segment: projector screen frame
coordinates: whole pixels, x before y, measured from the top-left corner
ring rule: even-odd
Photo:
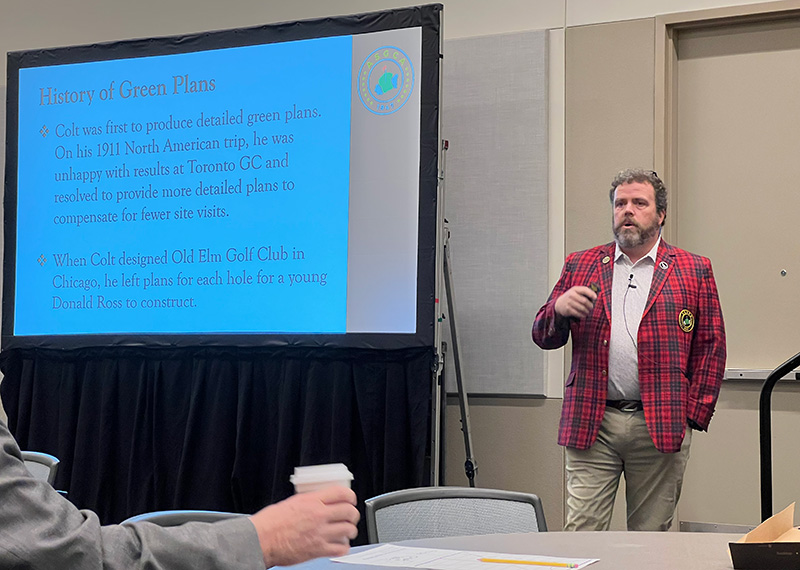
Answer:
[[[371,13],[167,37],[117,41],[79,46],[11,52],[8,57],[5,196],[4,203],[5,232],[3,276],[2,348],[77,348],[91,346],[314,346],[360,348],[398,349],[419,346],[438,346],[437,301],[442,262],[440,240],[443,213],[439,192],[441,81],[441,29],[442,5],[435,4]],[[418,73],[420,101],[419,211],[418,215],[416,332],[407,334],[393,333],[299,334],[227,333],[212,332],[187,334],[123,334],[14,335],[17,235],[17,202],[19,71],[25,68],[197,52],[208,50],[392,30],[405,27],[421,27],[421,68]]]

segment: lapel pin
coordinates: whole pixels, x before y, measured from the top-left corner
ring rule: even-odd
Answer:
[[[665,261],[661,261],[660,263],[660,267],[662,270],[666,270],[668,267],[668,263]]]
[[[606,264],[610,262],[610,258],[609,256],[605,256],[602,260],[602,263],[605,264]]]
[[[692,312],[687,309],[683,309],[679,315],[679,323],[680,327],[684,332],[688,333],[692,331],[694,327],[695,323],[695,318]]]

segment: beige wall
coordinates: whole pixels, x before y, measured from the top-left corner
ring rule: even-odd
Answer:
[[[555,282],[565,252],[610,240],[608,203],[602,191],[617,168],[632,164],[653,165],[654,93],[654,16],[665,13],[753,3],[731,0],[499,0],[447,0],[445,10],[445,39],[551,28],[550,83],[551,250],[550,281]],[[0,9],[0,51],[5,51],[140,37],[174,34],[381,9],[400,5],[390,0],[290,0],[266,2],[258,0],[141,0],[135,3],[118,0],[4,0]],[[473,399],[471,415],[478,485],[535,492],[542,496],[551,530],[563,525],[563,465],[561,449],[555,444],[563,363],[562,350],[548,355],[548,399]],[[712,425],[713,446],[740,447],[741,464],[728,467],[750,471],[756,467],[757,451],[750,426],[755,409],[750,384],[725,389],[720,412]],[[718,522],[748,522],[758,487],[749,475],[745,487],[726,490],[732,500],[710,504],[703,498],[702,480],[709,480],[705,472],[707,461],[691,461],[687,479],[687,497],[703,504],[703,509],[689,509],[691,515]],[[450,401],[445,429],[447,484],[467,484],[463,472],[463,447],[456,406]],[[780,413],[780,422],[797,416],[797,406],[787,405]],[[0,77],[0,97],[5,94],[5,59]],[[725,486],[724,478],[712,477],[709,484]],[[0,168],[4,167],[4,141],[0,143]],[[0,110],[0,129],[5,130],[5,109]],[[700,436],[697,456],[708,446]],[[775,468],[790,469],[790,465],[778,464]]]
[[[657,15],[729,6],[745,5],[769,2],[771,0],[624,0],[620,1],[612,0],[566,0],[566,25],[570,27],[601,23],[653,17]]]
[[[477,465],[476,486],[489,487],[535,493],[540,496],[543,502],[548,528],[558,530],[563,526],[563,481],[561,448],[555,444],[560,408],[560,399],[513,399],[471,398],[470,403],[470,419],[473,437],[473,454]],[[464,468],[465,452],[457,398],[449,398],[446,425],[446,484],[468,486]]]
[[[630,166],[652,167],[653,155],[654,23],[651,19],[568,28],[566,34],[566,132],[565,139],[566,173],[566,248],[568,253],[612,241],[610,203],[607,191],[616,172]]]

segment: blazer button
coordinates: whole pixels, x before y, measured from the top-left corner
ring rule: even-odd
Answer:
[[[603,345],[606,346],[608,345],[608,340],[604,339],[603,341]]]
[[[607,370],[603,369],[605,370],[602,370],[602,373],[601,373],[604,378],[607,374]]]

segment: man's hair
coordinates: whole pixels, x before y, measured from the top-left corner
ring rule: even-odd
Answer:
[[[664,184],[655,171],[637,168],[620,171],[613,180],[609,195],[611,202],[613,206],[616,188],[620,185],[634,182],[651,184],[654,189],[657,213],[664,213],[664,221],[666,220],[667,202],[667,191]]]

